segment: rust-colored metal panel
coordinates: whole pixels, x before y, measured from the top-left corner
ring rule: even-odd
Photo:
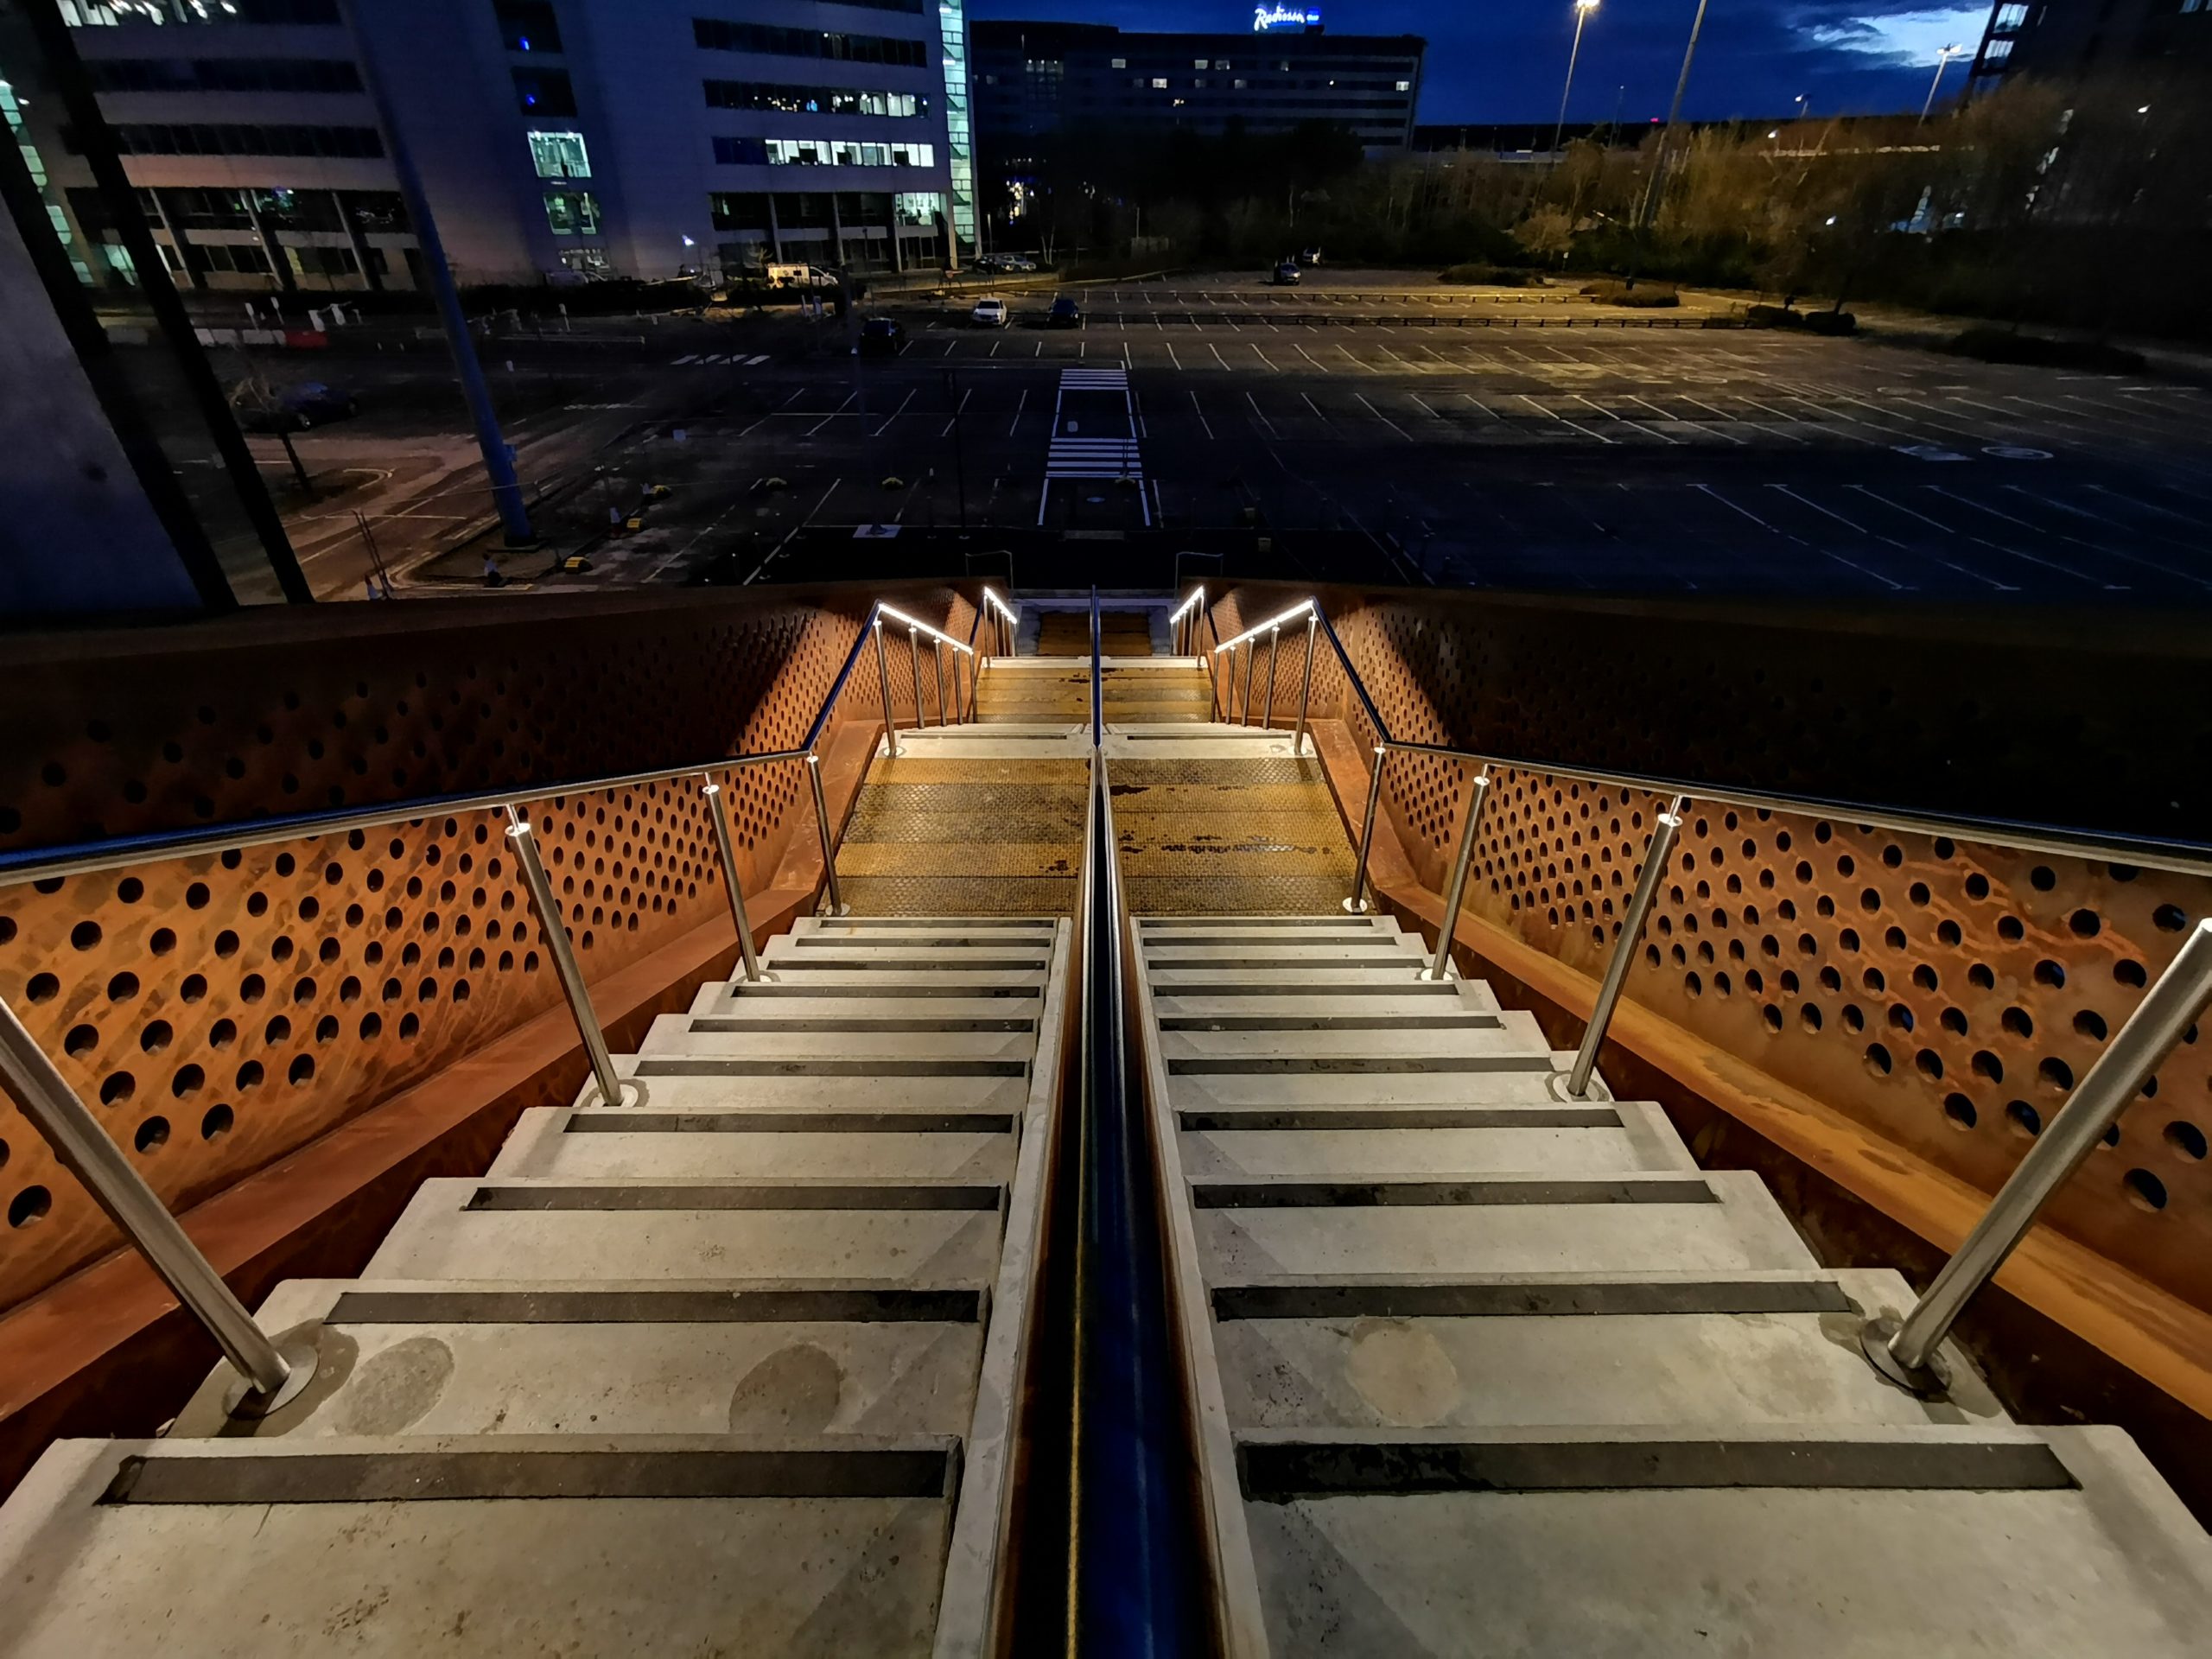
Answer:
[[[781,750],[801,744],[875,594],[835,589],[543,605],[529,600],[355,605],[157,632],[29,638],[10,642],[22,666],[0,686],[0,719],[12,735],[0,766],[0,844],[8,849],[512,785],[518,796],[561,778],[647,770],[697,756]],[[497,813],[474,811],[0,889],[0,989],[173,1209],[188,1207],[559,1003],[561,995]],[[612,975],[725,910],[705,796],[681,780],[534,801],[529,811],[587,976]],[[117,1243],[111,1228],[10,1103],[0,1099],[0,1308],[11,1306]],[[741,880],[750,892],[766,887],[798,822],[812,824],[800,765],[716,770],[733,813]],[[887,596],[963,638],[973,604],[949,588],[920,584]],[[880,719],[880,683],[864,655],[830,728]]]
[[[2022,853],[1968,840],[1871,830],[1840,817],[1758,812],[1694,804],[1628,983],[1628,995],[1697,1037],[1851,1116],[1901,1149],[1992,1194],[2212,902],[2212,880],[2099,861]],[[1733,690],[1741,714],[1680,752],[1662,747],[1670,722],[1654,699],[1710,695],[1702,686],[1661,686],[1667,632],[1655,630],[1637,678],[1592,671],[1586,695],[1570,698],[1572,664],[1515,688],[1495,678],[1522,616],[1497,637],[1467,596],[1332,593],[1322,598],[1394,737],[1668,775],[1698,776],[1705,756],[1726,754],[1722,775],[1756,789],[1843,794],[1882,774],[1878,766],[1811,775],[1803,758],[1763,776],[1758,760],[1802,722],[1812,753],[1853,742],[1891,698],[1878,675],[1820,706],[1805,689],[1891,652],[1852,634],[1812,661],[1745,660]],[[1479,831],[1466,908],[1593,978],[1601,973],[1661,799],[1501,766]],[[2118,1125],[2116,1138],[2053,1198],[2045,1220],[2101,1255],[2200,1307],[2212,1306],[2212,1034],[2197,1031],[2179,1048]],[[1420,881],[1440,890],[1463,822],[1471,766],[1440,757],[1396,753],[1387,764],[1383,806]],[[1994,801],[1974,798],[1974,775],[1995,776],[1989,758],[1961,753],[1953,811],[2020,810],[2094,820],[2076,808],[2105,761],[2053,746],[2040,756],[2041,798],[2014,779]],[[1375,737],[1332,658],[1317,664],[1315,706],[1366,749]],[[1216,610],[1223,638],[1311,590],[1269,585],[1230,592]],[[1923,730],[1900,743],[1919,759],[1948,751],[1941,732]],[[2166,734],[2185,748],[2202,716],[2180,715]],[[1770,638],[1802,652],[1805,635],[1785,628]],[[1711,639],[1684,653],[1697,675]],[[2201,779],[2175,779],[2174,798],[2200,788]],[[2113,761],[2120,774],[2140,778],[2139,761]],[[2005,723],[1993,687],[1987,718]]]

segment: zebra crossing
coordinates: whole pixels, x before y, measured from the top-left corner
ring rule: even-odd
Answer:
[[[686,354],[671,359],[671,366],[708,366],[719,365],[729,366],[754,366],[768,360],[769,353],[760,353],[748,356],[741,353],[733,353]]]
[[[1151,524],[1150,505],[1146,497],[1135,409],[1129,386],[1127,365],[1116,366],[1074,366],[1061,369],[1039,510],[1039,524],[1045,524],[1053,481],[1103,480],[1134,486],[1145,524]]]

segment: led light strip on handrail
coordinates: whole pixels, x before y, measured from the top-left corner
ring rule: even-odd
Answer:
[[[995,607],[1008,621],[1019,625],[1020,618],[1018,609],[1011,606],[988,586],[982,588],[982,594],[988,607]]]
[[[1179,625],[1204,600],[1205,590],[1201,585],[1170,615],[1169,623],[1171,626]]]
[[[914,630],[956,650],[974,654],[969,645],[888,605],[880,604],[877,608],[882,617]]]
[[[1211,649],[1216,652],[1230,650],[1249,639],[1278,627],[1309,613],[1318,613],[1318,604],[1313,599],[1307,599],[1278,615],[1257,624],[1230,639],[1220,643]]]

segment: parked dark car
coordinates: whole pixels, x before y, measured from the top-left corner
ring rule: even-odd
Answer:
[[[1053,300],[1046,315],[1046,326],[1055,327],[1080,327],[1082,324],[1082,314],[1077,301],[1063,294]]]
[[[896,356],[904,347],[906,339],[903,324],[889,317],[874,317],[862,321],[859,335],[859,353],[865,356]]]
[[[1272,285],[1298,285],[1301,280],[1301,271],[1295,261],[1287,260],[1278,264],[1274,268],[1272,277]]]
[[[242,429],[250,432],[271,433],[304,429],[353,416],[358,412],[358,402],[352,392],[319,382],[307,382],[272,391],[264,387],[244,387],[233,394],[232,405]]]
[[[1301,250],[1297,256],[1296,263],[1304,267],[1316,267],[1321,263],[1321,249],[1317,245],[1313,245]]]

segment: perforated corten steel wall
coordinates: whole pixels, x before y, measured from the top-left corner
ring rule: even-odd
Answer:
[[[1756,812],[1694,802],[1628,982],[1627,995],[1719,1048],[1847,1113],[1904,1151],[1992,1193],[2199,918],[2212,912],[2212,883],[2199,878],[1864,827],[1839,817]],[[1465,900],[1468,909],[1594,978],[1601,973],[1662,799],[1641,791],[1592,786],[1528,768],[1496,767]],[[2198,1306],[2212,1306],[2212,1039],[2194,1030],[2119,1124],[2114,1137],[2050,1204],[2050,1224]],[[1443,597],[1324,595],[1347,651],[1395,738],[1482,749],[1494,728],[1471,704],[1478,677],[1443,677],[1439,665],[1496,656],[1478,613]],[[1422,883],[1440,890],[1464,819],[1471,766],[1402,753],[1387,763],[1383,806]],[[1317,664],[1315,707],[1366,746],[1374,737],[1331,658]],[[1274,609],[1306,590],[1267,588],[1229,594],[1218,611],[1222,637]],[[1516,747],[1541,730],[1534,714],[1564,694],[1534,683],[1509,722]],[[1637,708],[1577,708],[1567,727],[1633,729],[1643,717]],[[1747,683],[1848,671],[1848,663],[1776,664],[1744,663]],[[1682,776],[1689,764],[1647,747],[1613,763]],[[1751,753],[1770,741],[1752,701],[1737,725]],[[1294,690],[1278,685],[1277,719],[1295,718]],[[1864,717],[1855,709],[1832,717],[1844,729]],[[2191,741],[2185,721],[2170,734],[2179,746]]]
[[[700,755],[784,750],[801,743],[874,595],[832,592],[614,606],[406,603],[143,634],[20,641],[26,666],[0,693],[0,721],[31,739],[0,759],[0,846],[15,849],[294,811],[654,768]],[[0,991],[173,1208],[190,1205],[562,1001],[499,814],[480,811],[0,889]],[[536,801],[529,813],[587,976],[601,978],[727,912],[704,795],[689,780]],[[0,1097],[0,1306],[10,1306],[116,1243],[105,1220],[5,1097]],[[741,879],[749,891],[766,886],[796,828],[814,833],[802,765],[716,771],[732,808]],[[898,602],[963,638],[973,608],[950,588],[914,586]],[[867,652],[830,727],[880,717],[880,683]],[[911,715],[912,678],[899,696],[903,643],[891,644],[894,704]]]

